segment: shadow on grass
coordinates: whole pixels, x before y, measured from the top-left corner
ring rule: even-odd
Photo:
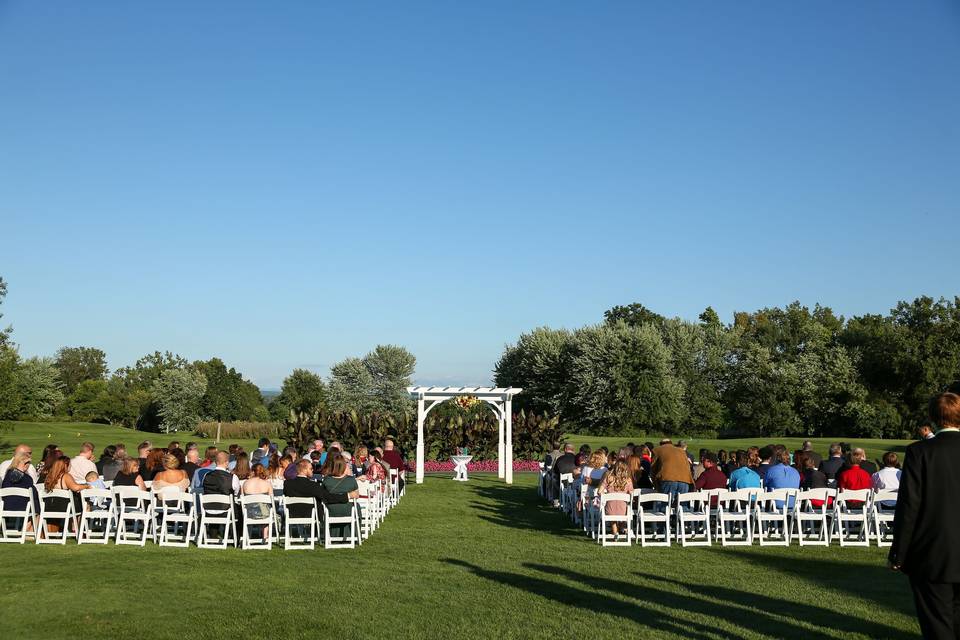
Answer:
[[[469,503],[471,509],[480,512],[479,519],[493,524],[526,531],[548,531],[552,534],[567,537],[578,536],[579,532],[566,517],[544,501],[537,493],[534,487],[490,483],[472,485],[471,490],[478,497],[487,501],[474,500]]]
[[[699,584],[637,573],[642,580],[634,583],[589,575],[553,566],[525,562],[524,567],[552,578],[542,578],[516,573],[489,570],[458,559],[443,559],[446,563],[461,567],[482,578],[513,587],[554,601],[563,606],[575,607],[591,613],[603,613],[630,621],[650,629],[672,633],[689,638],[702,638],[731,635],[729,630],[722,630],[713,625],[684,619],[687,613],[700,616],[728,628],[742,628],[767,637],[821,640],[846,636],[857,633],[874,638],[912,638],[916,636],[863,618],[785,599],[730,588]],[[662,609],[675,609],[677,614],[665,614]]]
[[[877,564],[854,564],[838,560],[823,559],[807,556],[798,561],[786,561],[777,555],[738,549],[736,556],[753,564],[760,565],[793,578],[800,578],[811,582],[818,588],[830,589],[842,593],[848,593],[873,602],[883,609],[896,611],[908,617],[915,617],[916,613],[906,577],[888,569],[879,558]],[[721,549],[709,549],[715,553],[721,553]]]

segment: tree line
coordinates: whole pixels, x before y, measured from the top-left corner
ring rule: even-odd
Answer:
[[[518,407],[559,416],[567,429],[599,434],[652,432],[744,436],[816,436],[907,437],[925,420],[927,399],[960,378],[960,297],[952,300],[920,297],[910,302],[900,301],[888,314],[868,314],[845,319],[824,306],[807,307],[798,303],[736,314],[725,324],[710,306],[694,322],[664,317],[637,303],[608,309],[602,323],[573,330],[542,327],[521,335],[515,344],[507,346],[495,367],[495,383],[525,388],[515,401]]]
[[[284,379],[280,393],[266,402],[259,388],[219,358],[191,362],[175,353],[154,351],[133,363],[110,372],[105,351],[89,346],[61,347],[53,357],[21,358],[16,344],[12,340],[12,326],[0,330],[0,419],[56,419],[107,423],[151,431],[181,431],[194,429],[201,420],[222,421],[284,422],[297,412],[357,410],[399,415],[410,408],[407,392],[417,359],[403,347],[381,344],[362,358],[348,358],[332,366],[328,383],[309,369],[296,369]],[[7,293],[7,283],[0,277],[0,305]]]

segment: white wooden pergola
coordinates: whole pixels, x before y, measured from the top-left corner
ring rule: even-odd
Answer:
[[[512,397],[523,390],[519,388],[463,387],[438,387],[417,386],[406,388],[410,395],[417,400],[418,419],[417,424],[417,450],[416,483],[423,483],[425,454],[424,449],[424,422],[429,411],[440,403],[461,396],[472,396],[489,405],[498,418],[499,431],[498,448],[498,477],[505,479],[506,483],[512,484],[513,478],[512,433]]]

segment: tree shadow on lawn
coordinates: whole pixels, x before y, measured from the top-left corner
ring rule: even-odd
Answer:
[[[581,532],[572,526],[566,517],[544,501],[531,487],[522,487],[511,485],[489,485],[474,485],[470,488],[478,497],[493,501],[494,505],[476,500],[469,502],[471,509],[484,513],[477,517],[490,523],[520,530],[541,532],[549,531],[553,534],[566,537],[578,536]]]
[[[916,615],[913,600],[906,577],[890,570],[883,563],[885,558],[878,558],[876,565],[855,563],[811,557],[808,553],[801,559],[786,560],[774,554],[738,549],[734,555],[753,564],[761,565],[793,578],[800,578],[813,583],[818,587],[856,596],[871,601],[883,609],[896,611],[913,619]],[[713,553],[724,555],[722,549],[708,549]],[[818,547],[811,547],[811,553]]]
[[[633,583],[589,575],[557,567],[525,562],[523,567],[572,582],[578,586],[516,573],[488,570],[460,560],[444,559],[446,563],[465,568],[478,576],[550,599],[562,605],[576,607],[592,613],[604,613],[631,621],[639,625],[691,638],[730,637],[730,630],[680,618],[685,611],[736,628],[743,628],[767,637],[821,640],[858,633],[873,638],[912,638],[916,636],[871,621],[806,604],[734,589],[697,584],[637,573],[645,581],[660,583],[668,588],[662,589],[649,584]],[[677,616],[666,614],[650,606],[678,610]],[[791,620],[801,621],[811,626],[800,625]],[[624,602],[628,598],[636,603]]]

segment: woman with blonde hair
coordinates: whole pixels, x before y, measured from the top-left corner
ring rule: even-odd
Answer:
[[[154,475],[151,487],[154,491],[170,486],[175,486],[184,491],[189,485],[189,479],[187,474],[184,470],[180,469],[179,459],[175,454],[167,453],[161,456],[161,462],[163,470]]]
[[[145,483],[139,473],[139,469],[140,463],[138,458],[127,457],[122,460],[121,468],[114,477],[113,484],[114,487],[125,486],[135,486],[141,490],[146,490]]]
[[[629,466],[622,461],[617,461],[605,476],[602,483],[598,488],[598,494],[609,493],[622,493],[631,494],[634,488]],[[607,501],[604,507],[605,514],[622,516],[627,514],[627,502],[621,500]],[[611,523],[612,531],[615,537],[619,534],[617,523]]]
[[[593,486],[599,486],[604,476],[607,472],[607,454],[603,447],[594,451],[591,455],[587,464],[590,469],[589,475],[583,479],[583,483]]]

